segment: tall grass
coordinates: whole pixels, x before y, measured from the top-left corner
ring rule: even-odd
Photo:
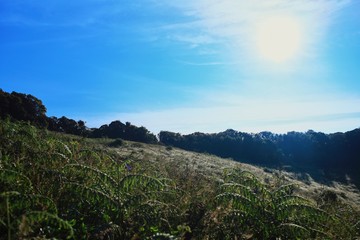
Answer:
[[[251,173],[233,169],[225,172],[222,180],[198,174],[191,166],[163,161],[159,163],[142,161],[135,149],[125,157],[103,146],[109,142],[98,143],[74,136],[57,134],[36,128],[26,123],[14,123],[7,121],[0,121],[0,239],[185,239],[276,239],[350,239],[359,236],[359,219],[356,211],[347,205],[328,201],[324,198],[316,202],[297,195],[295,185],[264,184]],[[126,143],[122,142],[118,149],[119,152]]]
[[[300,196],[296,194],[297,185],[293,184],[289,184],[277,186],[278,184],[268,185],[258,180],[252,173],[238,169],[232,169],[224,175],[224,182],[219,187],[219,193],[216,197],[216,209],[213,217],[222,224],[213,233],[216,238],[233,239],[231,238],[273,239],[350,239],[356,235],[354,228],[344,226],[342,221],[343,219],[320,208],[315,202]],[[337,231],[341,228],[346,231]]]
[[[174,203],[178,193],[173,182],[169,179],[153,177],[130,166],[128,162],[113,158],[110,153],[96,149],[81,139],[51,133],[37,129],[25,123],[0,122],[1,141],[0,184],[1,188],[0,197],[1,208],[0,217],[0,234],[4,239],[27,238],[38,236],[47,238],[54,237],[61,239],[70,238],[106,238],[110,236],[115,238],[126,239],[135,236],[151,236],[157,233],[177,231],[177,221],[172,221],[182,215]]]

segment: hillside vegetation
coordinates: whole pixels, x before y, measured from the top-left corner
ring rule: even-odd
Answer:
[[[54,116],[49,117],[45,114],[47,110],[40,99],[30,94],[19,93],[14,91],[10,93],[4,91],[0,88],[0,119],[8,119],[20,121],[27,121],[33,125],[53,131],[94,138],[100,138],[104,137],[115,138],[120,138],[128,140],[149,143],[156,143],[157,141],[156,136],[148,131],[145,127],[138,127],[133,125],[129,122],[123,123],[117,120],[112,122],[108,125],[107,124],[103,125],[99,128],[88,128],[83,120],[79,120],[77,121],[63,116],[59,118]]]
[[[109,124],[105,124],[97,128],[88,128],[82,120],[75,121],[64,116],[59,118],[46,116],[46,109],[41,100],[31,95],[16,92],[8,93],[0,90],[0,119],[9,119],[17,121],[26,121],[36,126],[53,131],[76,135],[91,138],[104,138],[121,139],[146,143],[159,144],[181,148],[186,150],[213,154],[225,158],[231,158],[237,161],[279,168],[285,165],[299,173],[311,174],[311,178],[325,182],[335,180],[350,184],[355,184],[360,188],[360,128],[341,133],[326,134],[310,130],[306,132],[289,132],[285,134],[275,134],[270,132],[246,133],[229,129],[223,132],[210,134],[196,132],[188,135],[184,135],[167,131],[161,131],[157,137],[143,126],[139,127],[133,125],[129,122],[123,123],[117,119]]]
[[[208,155],[190,152],[170,147],[125,141],[118,139],[92,139],[40,130],[27,123],[0,120],[0,239],[44,239],[48,238],[69,239],[273,239],[353,239],[360,236],[359,192],[354,186],[344,185],[335,182],[328,186],[321,185],[313,181],[310,177],[267,168],[261,168]]]
[[[164,131],[160,132],[159,137],[162,143],[187,150],[201,152],[205,152],[219,156],[253,164],[258,164],[276,167],[287,165],[296,171],[306,172],[319,181],[325,179],[341,181],[345,183],[352,183],[360,187],[360,128],[343,133],[326,134],[310,130],[306,132],[289,132],[285,134],[276,134],[269,132],[262,132],[254,134],[236,131],[230,129],[223,132],[211,134],[200,133],[196,133],[185,135]],[[322,174],[315,173],[321,171]]]

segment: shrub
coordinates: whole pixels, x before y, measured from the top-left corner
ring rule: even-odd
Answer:
[[[111,147],[115,147],[113,148],[119,147],[123,145],[123,140],[119,138],[115,140],[108,144],[110,145],[107,146]]]
[[[283,185],[277,187],[273,187],[264,184],[257,179],[252,173],[238,170],[234,170],[225,175],[224,183],[220,186],[219,193],[216,197],[217,208],[214,212],[216,216],[221,218],[221,225],[224,229],[218,229],[215,233],[219,237],[232,238],[234,237],[243,238],[250,235],[253,239],[275,239],[279,238],[286,239],[332,238],[336,238],[329,228],[329,224],[338,220],[317,207],[314,203],[293,193],[297,186],[293,184]]]

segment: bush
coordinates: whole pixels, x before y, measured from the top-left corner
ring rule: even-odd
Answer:
[[[123,140],[118,138],[118,139],[115,140],[108,144],[109,147],[114,147],[114,148],[122,146],[124,142],[123,141]]]

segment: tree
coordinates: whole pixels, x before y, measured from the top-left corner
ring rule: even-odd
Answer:
[[[19,120],[28,121],[33,124],[43,127],[47,126],[46,119],[46,108],[43,104],[41,100],[29,94],[25,94],[14,92],[10,94],[5,92],[0,89],[0,117],[4,118],[9,115],[12,119]]]

